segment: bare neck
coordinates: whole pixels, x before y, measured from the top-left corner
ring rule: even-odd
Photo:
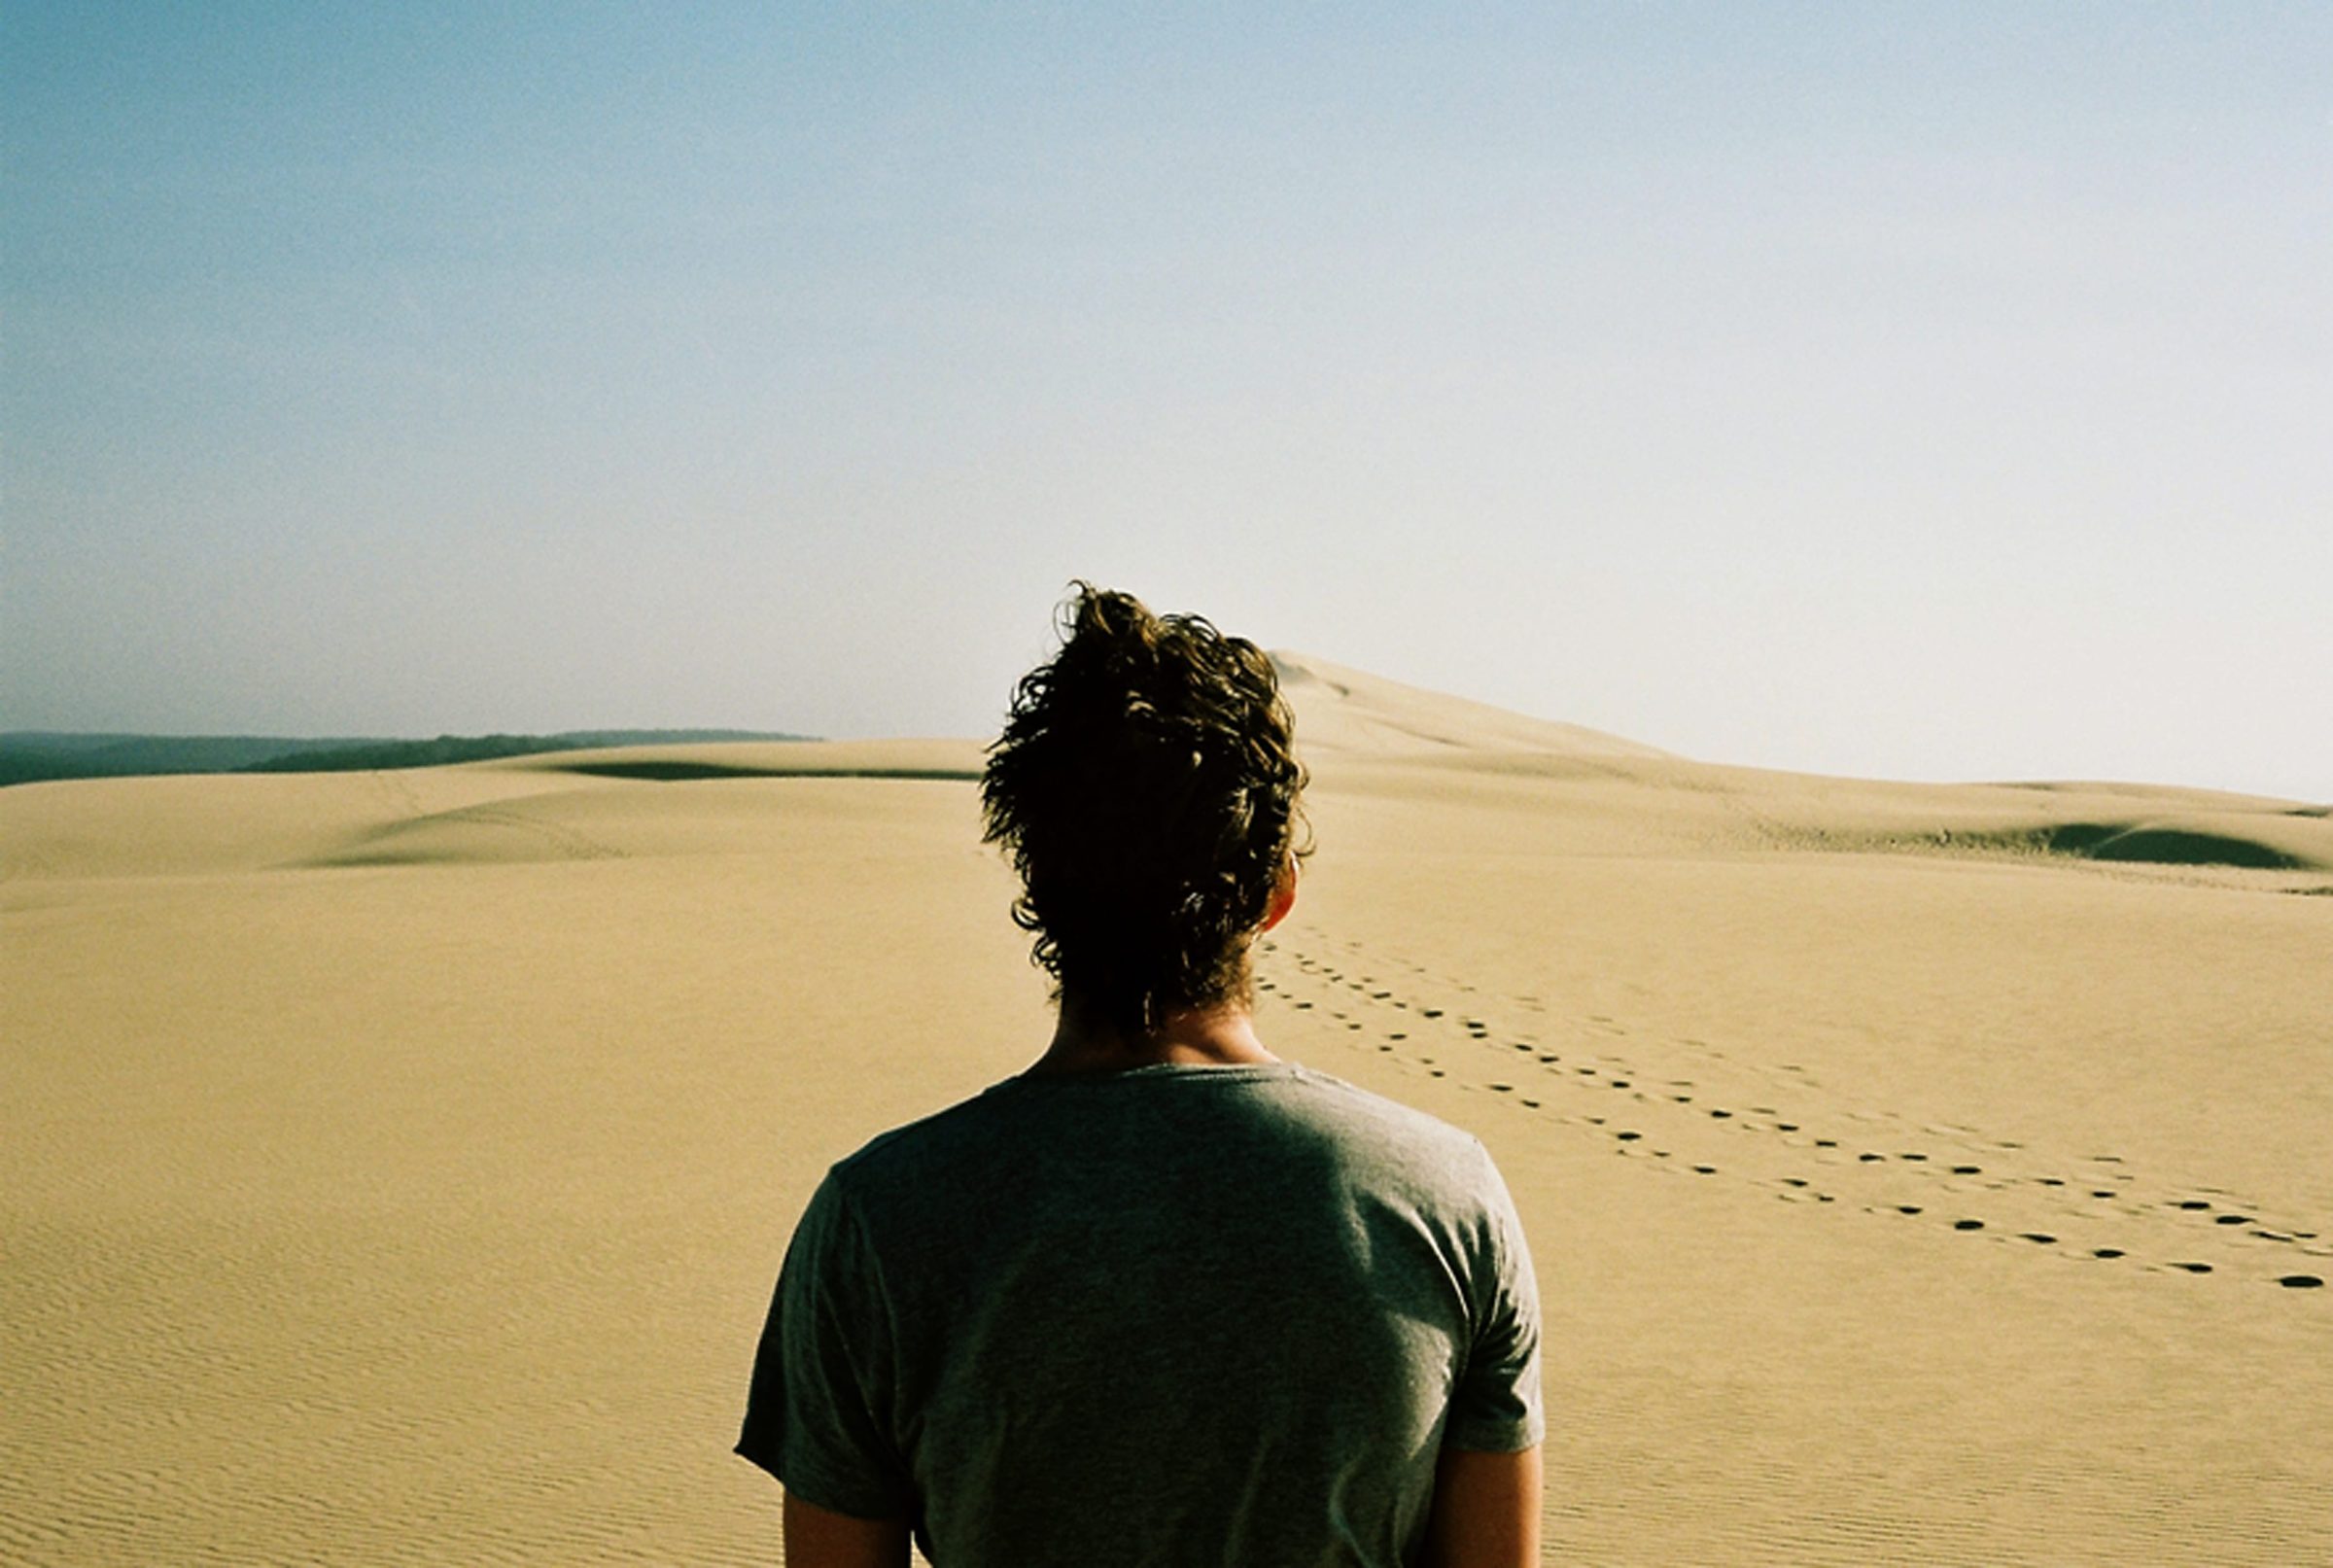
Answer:
[[[1155,1030],[1132,1036],[1122,1034],[1084,1007],[1064,997],[1056,1032],[1047,1050],[1028,1071],[1043,1076],[1117,1071],[1159,1064],[1221,1066],[1273,1063],[1277,1061],[1256,1035],[1248,1009],[1235,1003],[1169,1013]]]

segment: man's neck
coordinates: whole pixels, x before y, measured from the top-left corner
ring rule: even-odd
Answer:
[[[1161,1064],[1218,1066],[1268,1063],[1277,1061],[1255,1034],[1249,1010],[1236,1003],[1167,1013],[1156,1029],[1133,1037],[1119,1032],[1085,1008],[1065,998],[1051,1045],[1028,1072],[1041,1076],[1109,1072]]]

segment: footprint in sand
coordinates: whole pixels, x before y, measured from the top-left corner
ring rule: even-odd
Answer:
[[[1299,958],[1297,967],[1335,982],[1373,1002],[1388,1004],[1428,1020],[1448,1017],[1477,1040],[1504,1044],[1539,1065],[1562,1066],[1563,1056],[1528,1039],[1493,1042],[1491,1022],[1422,1005],[1384,987],[1371,975],[1353,976]],[[2209,1216],[2215,1227],[2249,1228],[2247,1234],[2266,1240],[2290,1241],[2303,1234],[2269,1231],[2252,1213],[2219,1209],[2216,1200],[2190,1197],[2157,1202],[2172,1211]],[[1987,1167],[1971,1160],[1957,1164],[1918,1149],[1857,1152],[1857,1164],[1875,1165],[1895,1161],[1933,1167],[1956,1177],[1981,1177]],[[1291,996],[1285,985],[1260,978],[1259,987],[1303,1011],[1320,1011],[1357,1030],[1362,1026],[1348,1014],[1324,1002]],[[2103,1203],[2133,1194],[2127,1188],[2092,1187],[2059,1176],[2026,1175],[2024,1182],[2048,1188],[2070,1188]],[[1672,1151],[1649,1148],[1647,1133],[1623,1127],[1611,1132],[1620,1152],[1668,1159]],[[2324,1290],[2328,1276],[2315,1272],[2270,1276],[2281,1289]],[[1712,1121],[1739,1120],[1744,1116],[1778,1118],[1780,1107],[1760,1106],[1742,1111],[1719,1106],[1703,1106]],[[1776,1177],[1788,1194],[1831,1203],[1834,1195],[1814,1191],[1805,1177]],[[1576,1065],[1574,1072],[1624,1091],[1636,1088],[1632,1078],[1609,1076],[1599,1066]],[[2171,1260],[2154,1265],[2198,1276],[2222,1272],[2210,1262]],[[1671,1079],[1668,1098],[1678,1105],[1694,1105],[1693,1083]],[[1522,1098],[1513,1083],[1482,1083],[1490,1093],[1514,1096],[1526,1109],[1542,1109],[1541,1100]],[[2044,1231],[2013,1232],[2014,1237],[2038,1246],[2063,1245],[2062,1237]],[[2125,1260],[2131,1255],[2121,1246],[2082,1248],[2084,1255],[2099,1261]],[[1753,1121],[1744,1124],[1789,1134],[1801,1133],[1804,1124],[1775,1120]],[[1984,1219],[1965,1218],[1948,1222],[1957,1233],[1982,1233],[1990,1228]],[[1915,1218],[1930,1212],[1922,1203],[1900,1202],[1878,1209]],[[1840,1149],[1840,1139],[1809,1136],[1805,1142],[1817,1149]],[[2100,1166],[2124,1166],[2122,1156],[2101,1153],[2086,1158]],[[1448,1078],[1448,1072],[1426,1058],[1414,1059],[1436,1078]],[[1717,1166],[1698,1164],[1689,1166],[1692,1173],[1714,1177],[1722,1173]],[[2024,1150],[2027,1144],[2002,1138],[1990,1145],[2002,1150]],[[2096,1176],[2126,1183],[2134,1179],[2122,1171],[2100,1171]],[[1407,1031],[1390,1031],[1381,1038],[1402,1044],[1410,1039]],[[1597,1014],[1587,1021],[1612,1031],[1615,1021]],[[1657,1093],[1637,1093],[1637,1099],[1659,1098]],[[1785,1064],[1781,1070],[1804,1074],[1796,1064]],[[1600,1129],[1608,1127],[1601,1117],[1586,1119]],[[1391,1053],[1392,1043],[1378,1048]]]

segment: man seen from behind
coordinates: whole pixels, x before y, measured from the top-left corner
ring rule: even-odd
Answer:
[[[1057,985],[1058,1030],[1033,1065],[968,1101],[880,1137],[831,1168],[794,1232],[759,1348],[739,1452],[783,1481],[789,1568],[899,1568],[913,1536],[938,1568],[1516,1567],[1538,1561],[1541,1417],[1537,1290],[1519,1221],[1486,1151],[1468,1133],[1271,1053],[1253,1028],[1251,949],[1293,906],[1304,829],[1291,716],[1267,655],[1194,616],[1155,616],[1132,597],[1079,585],[1058,655],[1024,679],[981,782],[988,838],[1003,847],[1023,881],[1015,914]]]

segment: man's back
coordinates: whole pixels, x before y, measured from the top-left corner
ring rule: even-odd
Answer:
[[[1428,1117],[1289,1063],[1241,1066],[1155,1066],[1097,1076],[1027,1076],[876,1141],[834,1168],[798,1229],[761,1351],[741,1453],[779,1474],[792,1493],[844,1515],[919,1516],[927,1549],[941,1564],[1397,1563],[1415,1553],[1442,1447],[1516,1451],[1539,1441],[1537,1307],[1528,1256],[1503,1184],[1476,1140]]]

